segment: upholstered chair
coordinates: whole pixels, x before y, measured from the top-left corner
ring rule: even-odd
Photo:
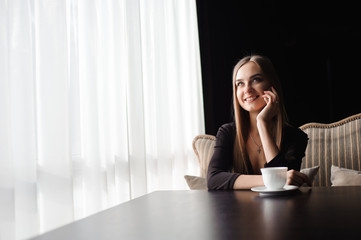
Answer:
[[[308,123],[301,126],[300,129],[307,133],[309,138],[308,144],[305,153],[305,157],[302,159],[301,172],[305,173],[313,182],[313,186],[334,186],[357,185],[361,185],[361,113],[360,113],[330,124],[316,123]],[[205,189],[208,165],[214,151],[215,139],[214,135],[197,135],[193,140],[193,149],[198,161],[200,169],[200,176],[192,176],[186,175],[185,178],[188,184],[191,189]]]
[[[207,174],[209,162],[213,154],[214,150],[215,140],[215,136],[211,135],[197,135],[193,140],[192,144],[194,152],[198,160],[199,165],[200,169],[200,177],[207,177]]]
[[[305,155],[302,162],[302,168],[309,168],[315,166],[319,166],[319,174],[314,180],[314,186],[329,186],[333,185],[331,179],[331,171],[333,167],[342,168],[344,174],[347,169],[352,170],[361,171],[361,113],[360,113],[330,124],[314,123],[306,123],[299,128],[308,134],[309,140]],[[349,181],[348,185],[352,185],[352,181]]]

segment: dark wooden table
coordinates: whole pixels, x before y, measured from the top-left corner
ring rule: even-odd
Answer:
[[[318,187],[316,188],[302,188],[289,195],[275,196],[260,196],[257,192],[248,191],[157,191],[130,201],[49,232],[33,238],[35,240],[79,239],[83,240],[134,239],[179,239],[196,240],[261,239],[291,239],[361,239],[361,187]]]

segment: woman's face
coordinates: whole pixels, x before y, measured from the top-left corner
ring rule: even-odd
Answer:
[[[271,85],[268,79],[266,79],[260,67],[256,63],[252,62],[248,62],[241,67],[237,72],[235,80],[237,98],[240,105],[243,109],[249,112],[258,112],[262,110],[266,104],[262,96],[265,90],[270,90]]]

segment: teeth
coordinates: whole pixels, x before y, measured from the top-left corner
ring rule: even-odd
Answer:
[[[251,101],[257,98],[255,97],[249,97],[251,98],[246,98],[245,101]]]

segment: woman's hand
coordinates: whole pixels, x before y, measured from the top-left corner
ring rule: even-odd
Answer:
[[[296,171],[292,169],[287,172],[287,180],[286,184],[289,185],[293,185],[300,186],[306,183],[310,186],[312,185],[312,183],[308,177],[304,174],[298,171]]]
[[[266,105],[258,114],[256,118],[257,120],[257,126],[263,149],[267,163],[273,159],[280,151],[273,137],[269,127],[270,120],[279,112],[278,95],[273,87],[268,91],[264,91],[263,97]]]
[[[258,115],[257,117],[257,121],[269,122],[279,111],[279,106],[278,101],[279,99],[277,93],[274,88],[272,86],[270,91],[264,91],[264,95],[262,95],[266,103],[266,105]]]

